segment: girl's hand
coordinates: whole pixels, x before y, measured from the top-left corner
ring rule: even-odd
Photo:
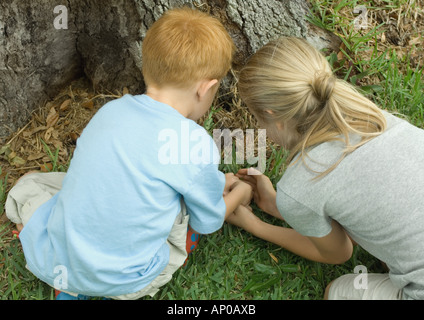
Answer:
[[[280,214],[276,205],[276,192],[269,178],[258,171],[254,169],[242,169],[235,175],[243,181],[247,183],[252,186],[253,190],[253,199],[259,208],[265,212],[277,218],[282,219],[281,214]]]
[[[230,214],[226,220],[226,222],[227,222],[231,224],[244,229],[244,230],[253,234],[258,225],[258,224],[262,222],[250,209],[244,206],[239,206],[231,215]]]

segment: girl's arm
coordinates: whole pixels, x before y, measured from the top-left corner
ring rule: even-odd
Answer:
[[[335,221],[332,222],[332,230],[329,235],[322,238],[306,237],[300,234],[293,229],[272,225],[265,222],[256,217],[251,211],[243,207],[239,207],[226,221],[243,228],[257,237],[275,244],[297,255],[313,261],[330,264],[341,264],[349,260],[352,255],[353,249],[352,243],[343,228]]]

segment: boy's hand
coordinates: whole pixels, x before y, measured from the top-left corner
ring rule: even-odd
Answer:
[[[223,195],[225,196],[230,192],[231,188],[235,183],[239,181],[239,178],[237,177],[232,173],[228,173],[225,175],[226,181],[226,182]]]
[[[230,191],[230,192],[235,189],[237,188],[239,189],[243,189],[243,196],[242,200],[241,205],[246,206],[246,207],[249,206],[252,200],[253,196],[252,188],[250,184],[243,182],[245,181],[238,180],[231,186]]]
[[[224,193],[224,199],[226,206],[226,211],[225,216],[226,218],[231,214],[241,205],[249,206],[253,196],[252,187],[248,184],[242,181],[238,178],[231,174],[226,175],[226,185]]]
[[[249,184],[253,189],[253,199],[254,201],[260,209],[269,214],[282,220],[281,214],[280,214],[276,205],[276,192],[269,178],[258,171],[254,169],[242,169],[235,175],[243,181]],[[252,175],[252,170],[255,170]]]

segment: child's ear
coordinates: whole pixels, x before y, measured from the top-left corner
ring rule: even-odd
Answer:
[[[200,99],[201,99],[207,95],[215,86],[215,85],[219,84],[219,81],[216,79],[212,79],[214,80],[205,80],[200,82],[198,87],[197,94],[199,98]]]
[[[284,128],[286,125],[285,123],[281,122],[276,122],[275,124],[277,128],[277,129],[282,130],[284,130]],[[268,109],[267,108],[264,112],[270,115],[274,116],[275,112],[272,110]]]

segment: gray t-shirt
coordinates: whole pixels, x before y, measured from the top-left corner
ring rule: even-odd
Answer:
[[[322,179],[311,180],[317,176],[312,170],[323,172],[339,159],[345,146],[340,142],[326,142],[312,149],[306,161],[309,169],[299,161],[294,166],[290,166],[277,186],[277,205],[283,217],[289,225],[304,236],[323,237],[330,233],[332,219],[336,220],[360,246],[374,256],[387,264],[390,270],[390,277],[395,286],[404,289],[404,298],[424,300],[424,131],[390,114],[385,113],[388,123],[387,131],[367,143],[349,155],[330,173]]]

